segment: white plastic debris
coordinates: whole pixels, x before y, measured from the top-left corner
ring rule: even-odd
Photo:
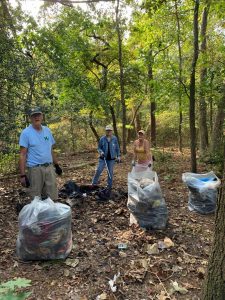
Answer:
[[[119,278],[120,274],[120,273],[119,271],[117,275],[115,274],[113,279],[108,282],[112,292],[114,293],[115,291],[116,293],[117,287],[115,284],[116,284],[116,280]]]

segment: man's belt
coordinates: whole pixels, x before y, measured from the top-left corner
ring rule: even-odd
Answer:
[[[31,167],[31,168],[43,166],[43,167],[47,167],[53,164],[51,163],[46,163],[42,164],[39,164]]]

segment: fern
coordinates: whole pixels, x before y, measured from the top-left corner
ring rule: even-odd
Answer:
[[[17,291],[17,289],[25,288],[31,286],[31,280],[29,280],[25,278],[16,278],[18,279],[8,281],[0,284],[0,299],[3,300],[22,300],[27,299],[31,292]]]

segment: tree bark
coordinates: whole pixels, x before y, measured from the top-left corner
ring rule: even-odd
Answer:
[[[214,72],[212,72],[210,78],[210,87],[209,104],[209,123],[210,133],[212,136],[213,128],[213,90]]]
[[[92,118],[93,114],[93,111],[91,111],[89,115],[89,125],[96,139],[97,142],[97,144],[100,138],[94,126],[93,127],[93,122]]]
[[[183,145],[182,138],[182,125],[183,121],[182,104],[182,74],[183,68],[182,64],[183,62],[182,57],[181,44],[181,40],[180,36],[181,34],[180,25],[180,21],[179,17],[178,12],[177,0],[175,0],[175,11],[177,26],[177,42],[179,58],[179,78],[178,76],[179,82],[179,123],[178,131],[179,139],[179,151],[182,152],[182,143]]]
[[[225,117],[225,81],[223,84],[223,89],[222,87],[223,94],[220,102],[219,102],[217,111],[214,123],[212,135],[211,152],[213,154],[220,152],[224,142],[223,133],[223,125]]]
[[[108,106],[110,107],[111,117],[112,115],[113,127],[114,131],[116,138],[117,136],[118,142],[120,145],[120,141],[118,133],[117,126],[116,118],[114,109],[112,105]]]
[[[196,154],[196,137],[195,116],[195,84],[196,78],[195,80],[196,72],[196,66],[198,58],[198,50],[199,52],[198,45],[198,22],[199,4],[199,0],[195,0],[194,14],[193,25],[193,32],[194,36],[193,47],[193,54],[191,71],[190,78],[190,96],[189,100],[190,106],[189,111],[190,133],[190,137],[191,159],[191,171],[194,173],[198,172],[197,171]]]
[[[123,61],[122,44],[122,40],[120,27],[119,12],[119,6],[120,0],[117,0],[116,11],[116,28],[118,40],[118,58],[120,74],[120,94],[122,109],[122,150],[123,154],[126,154],[127,153],[126,146],[126,105],[125,101],[124,82],[124,78]]]
[[[204,283],[203,292],[203,300],[224,300],[225,294],[225,243],[224,245],[225,237],[225,204],[224,206],[225,200],[225,144],[224,147],[224,163],[223,178],[220,193],[220,195],[218,200],[215,221],[215,226],[214,239],[211,254],[209,260],[208,268],[208,272]]]
[[[207,109],[205,97],[205,88],[207,76],[207,67],[203,66],[200,71],[200,91],[199,112],[199,122],[200,144],[200,152],[203,156],[205,152],[208,147],[208,137],[207,116]],[[207,47],[207,38],[206,34],[207,28],[208,15],[210,6],[210,2],[208,1],[207,5],[204,9],[202,14],[201,35],[201,39],[202,41],[200,49],[203,56],[203,62],[204,64]]]
[[[137,107],[132,107],[132,111],[133,115],[132,119],[129,125],[131,125],[130,126],[127,132],[127,142],[128,144],[131,140],[132,139],[136,138],[136,132],[141,129],[140,115],[139,110],[143,102],[142,100]]]
[[[74,124],[73,115],[71,115],[70,120],[70,127],[71,133],[72,143],[72,147],[73,153],[75,153],[76,147],[74,135]]]
[[[151,47],[149,51],[148,64],[148,76],[149,88],[150,106],[150,125],[151,141],[151,145],[152,147],[156,147],[156,117],[155,119],[156,103],[153,94],[153,62],[154,60],[153,55]]]

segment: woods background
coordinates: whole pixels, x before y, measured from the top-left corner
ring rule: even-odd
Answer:
[[[41,106],[45,114],[45,119],[56,139],[59,152],[68,154],[97,146],[96,142],[104,130],[105,124],[112,123],[116,134],[120,141],[122,151],[126,155],[128,143],[136,137],[136,131],[141,128],[146,130],[153,147],[178,147],[181,152],[184,147],[191,147],[191,171],[197,171],[196,157],[211,163],[221,163],[223,158],[225,101],[225,24],[225,4],[221,1],[176,0],[134,1],[89,1],[85,7],[76,3],[83,1],[55,0],[44,0],[37,19],[25,14],[22,9],[20,0],[15,6],[9,0],[0,0],[0,106],[0,168],[2,173],[16,171],[19,133],[30,122],[26,115],[31,106]]]

